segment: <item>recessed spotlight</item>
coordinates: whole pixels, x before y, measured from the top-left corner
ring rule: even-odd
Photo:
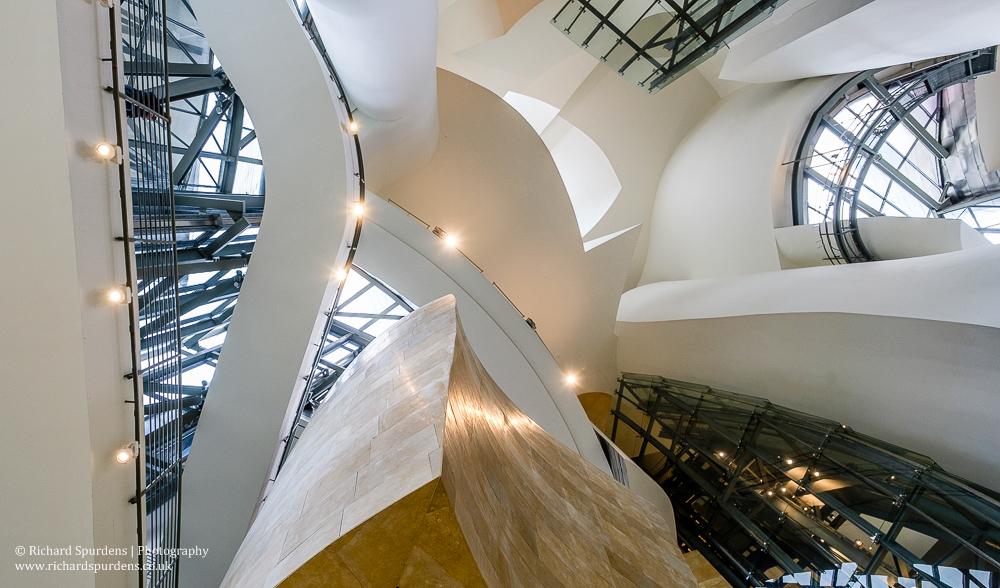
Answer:
[[[569,375],[566,375],[566,382],[571,385],[575,384],[576,383],[576,379],[575,375],[571,374],[567,374]]]
[[[458,242],[456,237],[455,237],[451,235],[446,235],[445,240],[446,244],[451,247],[456,247]]]
[[[783,494],[784,493],[787,491],[785,487],[780,488],[780,490]]]
[[[726,457],[726,453],[724,452],[719,452],[718,455],[720,458],[724,458]]]
[[[820,476],[820,472],[817,471],[813,473],[814,477],[818,477]]]
[[[793,460],[791,459],[787,459],[786,462],[787,465],[791,465],[793,464]]]
[[[773,496],[773,494],[774,494],[772,490],[768,490],[767,493],[768,496]]]

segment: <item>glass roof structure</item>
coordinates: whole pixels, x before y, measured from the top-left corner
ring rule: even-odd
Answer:
[[[840,87],[815,114],[796,158],[793,197],[795,224],[819,224],[828,257],[836,263],[874,260],[858,231],[858,218],[882,216],[961,219],[996,243],[1000,243],[1000,176],[987,173],[971,129],[967,96],[974,93],[974,77],[995,70],[995,47],[954,57],[880,80],[880,72],[864,72]]]
[[[764,399],[654,376],[623,374],[615,400],[611,435],[617,444],[665,489],[676,511],[678,534],[687,549],[697,549],[734,585],[776,585],[914,588],[919,580],[924,588],[997,588],[1000,577],[1000,495],[948,473],[928,457],[862,434],[844,425],[773,404]]]
[[[612,0],[569,0],[552,19],[552,23],[576,43],[627,79],[652,94],[715,54],[726,42],[731,41],[770,15],[784,0],[666,0],[638,1]]]

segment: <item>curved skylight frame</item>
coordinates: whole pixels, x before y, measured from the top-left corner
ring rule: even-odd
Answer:
[[[950,154],[941,143],[941,92],[946,88],[992,70],[995,59],[995,47],[940,60],[918,71],[908,71],[882,82],[876,70],[861,72],[839,87],[814,114],[801,143],[793,168],[792,198],[794,224],[818,224],[824,250],[831,263],[852,263],[876,260],[864,242],[858,227],[859,218],[880,216],[944,217],[950,205],[943,162]]]

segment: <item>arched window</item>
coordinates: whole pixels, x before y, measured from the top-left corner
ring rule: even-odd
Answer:
[[[968,132],[969,113],[962,95],[973,90],[974,77],[995,70],[996,47],[936,61],[931,64],[860,73],[840,87],[815,113],[800,146],[794,165],[793,206],[795,224],[818,224],[827,256],[837,264],[875,260],[858,230],[858,218],[881,216],[959,218],[985,234],[994,243],[1000,242],[1000,175],[986,172],[978,146]]]

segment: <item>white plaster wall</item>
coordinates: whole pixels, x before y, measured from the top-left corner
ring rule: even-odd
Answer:
[[[980,147],[988,170],[993,171],[1000,169],[1000,73],[995,72],[975,79],[975,99],[977,115],[976,122]]]
[[[57,1],[31,2],[8,11],[0,22],[0,41],[4,80],[0,87],[0,150],[0,269],[5,277],[0,282],[0,333],[4,334],[0,343],[0,429],[5,433],[0,452],[3,474],[0,478],[0,563],[0,585],[19,587],[95,587],[96,579],[93,573],[51,572],[17,572],[14,563],[48,563],[52,558],[16,557],[16,546],[94,546],[94,511],[91,460],[101,456],[91,454],[81,305],[87,293],[80,291],[74,237],[73,209],[57,18]],[[111,321],[114,309],[103,309]]]
[[[928,455],[954,473],[991,488],[1000,488],[997,449],[1000,445],[1000,430],[996,425],[996,407],[1000,397],[1000,368],[995,360],[1000,353],[1000,330],[990,327],[904,318],[832,313],[807,313],[620,325],[619,365],[623,371],[654,374],[760,396],[794,409],[836,420],[867,434]]]
[[[793,83],[747,86],[728,95],[692,130],[674,152],[662,173],[650,220],[650,243],[640,284],[669,280],[696,279],[770,271],[780,268],[773,233],[774,227],[791,224],[791,210],[787,192],[790,167],[782,165],[791,159],[809,117],[838,83],[832,77]]]
[[[584,236],[589,240],[642,224],[636,253],[629,262],[627,284],[630,288],[637,283],[644,263],[649,236],[648,221],[659,177],[671,153],[684,136],[718,100],[718,93],[699,72],[690,73],[653,96],[621,78],[567,38],[548,21],[565,3],[559,0],[543,0],[526,14],[504,35],[497,37],[484,34],[474,44],[468,37],[468,29],[489,16],[466,11],[461,22],[452,13],[454,6],[442,12],[438,62],[440,67],[473,81],[500,96],[515,92],[540,100],[560,110],[559,115],[594,141],[608,159],[622,186],[618,197],[596,225]]]
[[[411,301],[424,304],[450,293],[456,297],[464,328],[471,344],[487,370],[508,396],[521,410],[555,438],[604,471],[609,472],[604,455],[591,431],[591,427],[572,387],[567,384],[562,370],[544,344],[489,281],[457,252],[399,209],[372,195],[369,201],[367,218],[355,263],[390,284]]]
[[[110,26],[107,10],[98,3],[58,0],[59,46],[62,65],[65,135],[73,213],[76,259],[90,431],[90,458],[93,510],[93,545],[128,549],[130,556],[95,557],[95,563],[136,562],[130,548],[138,543],[136,530],[138,506],[127,503],[136,493],[135,463],[119,464],[113,457],[122,446],[135,439],[134,405],[126,403],[134,398],[133,383],[122,376],[132,370],[127,306],[111,307],[102,298],[111,285],[126,283],[124,248],[113,237],[123,235],[118,166],[96,161],[94,145],[101,140],[116,141],[113,99],[102,87],[111,83],[111,66],[99,60],[110,55]],[[106,570],[97,575],[100,587],[127,588],[135,585],[139,572],[124,570]]]
[[[982,234],[963,221],[954,219],[897,217],[883,217],[859,218],[859,231],[869,251],[879,260],[892,260],[931,255],[990,245],[990,241]],[[774,233],[782,269],[824,266],[831,264],[824,248],[818,225],[794,225],[776,228]]]
[[[438,133],[435,66],[438,12],[436,0],[311,0],[309,6],[328,53],[347,91],[361,127],[360,133],[365,145],[366,182],[374,191],[426,163],[434,152]]]
[[[210,548],[207,558],[187,560],[181,568],[181,586],[197,587],[219,585],[248,528],[280,437],[285,434],[290,402],[301,389],[310,366],[311,342],[318,340],[337,285],[330,283],[335,270],[345,264],[349,198],[345,140],[328,77],[290,4],[272,0],[239,1],[199,0],[192,3],[207,38],[252,115],[266,166],[268,201],[250,265],[206,401],[184,474],[182,544]]]
[[[725,79],[763,83],[866,70],[959,53],[994,45],[1000,42],[1000,5],[991,0],[952,0],[946,3],[935,0],[809,0],[790,4],[784,11],[793,13],[785,18],[763,23],[732,43],[720,75]]]
[[[443,70],[438,81],[442,136],[436,153],[429,165],[382,190],[380,196],[395,201],[431,225],[457,236],[460,248],[483,269],[488,279],[497,283],[520,310],[533,319],[556,360],[565,370],[577,372],[582,386],[592,389],[608,388],[615,379],[613,326],[618,296],[624,288],[628,260],[635,245],[635,233],[627,233],[586,253],[570,200],[553,160],[541,139],[514,109],[491,92]]]
[[[978,325],[1000,328],[1000,308],[995,302],[1000,294],[1000,246],[991,245],[954,252],[897,260],[785,270],[711,279],[667,281],[648,284],[626,292],[621,298],[618,315],[619,328],[622,322],[649,322],[769,314],[834,312],[878,316],[889,316]]]

